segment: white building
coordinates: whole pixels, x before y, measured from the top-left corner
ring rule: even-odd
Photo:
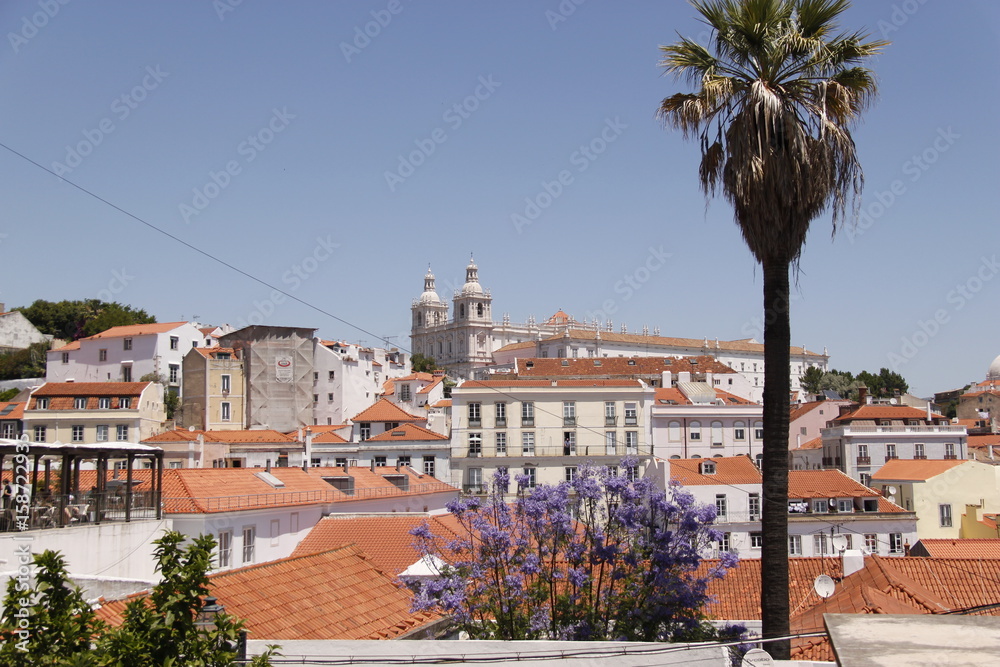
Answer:
[[[165,378],[170,389],[179,394],[181,390],[182,364],[184,356],[192,347],[203,346],[205,339],[204,335],[194,324],[187,322],[163,323],[119,326],[48,352],[46,374],[46,382],[134,382],[147,375],[154,374]]]
[[[432,431],[412,422],[401,422],[397,426],[361,441],[348,441],[333,432],[323,433],[310,439],[311,466],[357,466],[366,467],[405,466],[421,471],[425,474],[443,473],[450,469],[451,446],[449,437]]]
[[[906,406],[864,405],[856,409],[848,411],[832,420],[830,427],[822,430],[822,466],[837,469],[868,486],[872,477],[888,460],[899,459],[963,460],[968,458],[966,426],[959,424],[953,424],[944,416]]]
[[[29,348],[32,344],[49,342],[52,338],[42,333],[19,311],[4,312],[5,305],[0,302],[0,353],[4,353]]]
[[[465,380],[452,390],[451,482],[473,492],[481,491],[499,468],[507,468],[512,476],[522,474],[528,477],[530,486],[572,479],[581,464],[618,466],[624,456],[650,457],[650,427],[649,412],[654,390],[639,380],[540,380],[494,379],[490,380]]]
[[[845,549],[858,549],[881,555],[903,556],[906,546],[916,543],[916,514],[902,508],[836,470],[789,471],[788,513],[789,556],[814,556],[833,555]],[[705,556],[716,556],[719,551],[737,552],[741,558],[759,558],[762,544],[760,520],[762,508],[761,473],[747,456],[711,459],[658,460],[656,468],[646,472],[675,480],[694,495],[699,502],[715,506],[717,513],[715,527],[722,532],[722,539],[715,546],[715,552]]]
[[[338,341],[329,341],[315,338],[313,357],[313,425],[330,425],[343,424],[351,417],[373,403],[382,393],[385,381],[410,375],[409,360],[405,354],[393,349],[371,348]]]

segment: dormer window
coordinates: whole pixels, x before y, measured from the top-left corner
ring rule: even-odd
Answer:
[[[48,409],[49,405],[49,399],[46,397],[41,397],[36,399],[36,409]]]
[[[717,467],[715,462],[709,460],[705,460],[700,463],[701,470],[701,474],[706,475],[712,475],[716,474]]]

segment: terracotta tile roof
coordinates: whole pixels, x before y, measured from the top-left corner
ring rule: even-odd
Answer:
[[[382,398],[374,404],[353,417],[352,421],[356,423],[361,422],[422,422],[427,420],[423,417],[416,416],[408,413],[387,399]]]
[[[163,432],[142,440],[140,444],[150,444],[180,442],[192,442],[197,441],[199,435],[203,435],[208,432],[204,430],[193,430],[178,428]]]
[[[145,388],[152,384],[151,382],[121,383],[84,383],[69,382],[65,383],[46,383],[34,392],[29,399],[26,409],[33,410],[37,409],[37,397],[49,398],[49,410],[75,410],[75,398],[87,398],[86,410],[99,410],[99,398],[111,398],[111,409],[120,409],[120,399],[125,397],[138,399]],[[130,409],[135,410],[139,408],[138,401],[135,401]]]
[[[806,442],[801,445],[792,451],[801,450],[811,450],[822,449],[822,437],[817,437]]]
[[[220,327],[211,326],[207,327],[200,327],[199,330],[204,336],[208,336],[212,335]]]
[[[553,386],[550,380],[526,380],[511,378],[509,379],[477,380],[467,380],[461,383],[457,388],[460,389],[470,389],[504,387],[523,388],[548,387]]]
[[[536,346],[536,341],[526,341],[524,342],[516,343],[512,343],[499,348],[494,352],[504,352],[532,348]]]
[[[452,407],[452,399],[443,399],[438,401],[430,407],[439,408]]]
[[[804,403],[797,405],[792,405],[790,408],[790,413],[789,420],[794,421],[815,409],[827,403],[827,401],[813,401],[811,402]]]
[[[991,434],[989,435],[969,435],[967,441],[968,447],[977,447],[1000,446],[1000,434]]]
[[[325,431],[313,436],[312,442],[315,444],[339,444],[349,442],[345,438],[333,431]]]
[[[992,559],[1000,559],[1000,538],[968,538],[958,539],[936,538],[923,538],[914,546],[913,555],[922,547],[929,557],[938,558],[979,559],[985,558]]]
[[[410,423],[402,423],[399,427],[369,438],[366,442],[427,441],[449,441],[449,437],[436,433],[418,425]]]
[[[79,341],[73,341],[63,346],[55,349],[48,350],[49,353],[60,352],[68,352],[76,350],[79,350],[81,346]]]
[[[716,388],[715,391],[717,398],[722,399],[726,405],[758,405],[755,402],[735,395],[729,392]]]
[[[297,438],[274,430],[265,429],[239,430],[203,430],[175,429],[157,435],[142,441],[144,443],[169,442],[189,442],[197,440],[199,435],[203,435],[206,442],[238,444],[263,443],[295,443]]]
[[[791,470],[788,474],[788,495],[789,499],[836,498],[879,497],[878,493],[854,480],[839,470]]]
[[[659,375],[665,371],[670,371],[675,375],[681,372],[701,373],[710,372],[717,374],[735,374],[736,371],[710,356],[680,357],[612,357],[590,358],[519,358],[515,360],[515,373],[520,377],[560,377],[567,376],[626,377]]]
[[[389,574],[377,568],[361,550],[353,545],[305,556],[297,556],[209,575],[209,586],[212,593],[230,614],[243,619],[251,638],[265,640],[339,640],[392,639],[439,618],[427,612],[410,613],[411,595],[407,590],[398,586]],[[103,606],[98,612],[100,619],[120,625],[124,602],[113,602]]]
[[[619,342],[655,346],[684,347],[694,350],[715,349],[727,351],[743,351],[763,354],[764,345],[751,339],[742,339],[730,341],[719,341],[717,345],[714,340],[668,337],[634,334],[623,334],[606,331],[600,331],[600,337],[604,342]],[[595,340],[598,333],[592,330],[569,329],[569,338],[579,340]],[[819,357],[825,356],[807,350],[801,347],[792,346],[788,349],[792,355],[804,355]],[[558,340],[565,337],[562,333],[543,339],[547,341]]]
[[[889,419],[898,420],[920,420],[926,422],[927,418],[926,410],[905,406],[865,405],[833,419],[833,421],[844,422],[855,420]],[[945,416],[931,412],[932,420],[946,420]]]
[[[26,402],[0,402],[0,420],[22,420],[24,408],[26,407]]]
[[[126,337],[165,333],[189,323],[182,321],[180,322],[158,323],[147,324],[129,325],[113,327],[105,331],[83,339],[81,340],[94,340],[107,338]]]
[[[389,379],[383,382],[382,389],[382,396],[389,396],[394,395],[395,389],[395,383],[393,379]]]
[[[911,481],[924,481],[965,463],[965,460],[916,460],[894,459],[886,462],[872,477],[873,480]]]
[[[702,485],[761,484],[761,472],[747,456],[728,457],[695,459],[674,459],[668,460],[671,478],[685,486]],[[716,473],[705,475],[700,473],[700,464],[706,461],[716,463]]]
[[[461,529],[452,514],[430,517],[420,514],[395,514],[397,515],[363,516],[332,515],[319,521],[296,548],[292,556],[321,552],[355,543],[371,560],[375,566],[391,575],[395,576],[420,559],[420,555],[414,547],[414,537],[410,534],[411,530],[427,522],[434,534],[447,539],[455,537]]]
[[[216,359],[220,353],[223,354],[229,354],[234,359],[239,360],[241,354],[241,350],[227,347],[195,347],[194,350],[203,357]]]
[[[431,382],[419,390],[418,389],[417,394],[427,394],[431,392],[437,386],[445,380],[444,376],[439,376],[432,379]]]
[[[659,405],[690,405],[691,401],[676,387],[660,387],[655,389],[655,403]]]

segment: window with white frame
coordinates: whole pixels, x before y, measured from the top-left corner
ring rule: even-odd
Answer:
[[[717,512],[716,517],[720,520],[725,520],[727,516],[728,503],[726,494],[717,494],[715,497],[715,504]]]
[[[232,539],[233,535],[231,530],[223,530],[218,533],[218,567],[223,568],[230,567],[232,563]]]
[[[812,502],[812,512],[815,513],[824,513],[824,514],[829,512],[829,500],[825,499],[814,499]]]
[[[695,420],[689,423],[689,439],[692,441],[701,441],[701,426],[700,421]]]
[[[121,382],[132,382],[132,365],[121,365]]]
[[[711,447],[723,447],[723,425],[721,421],[712,421],[710,426],[711,432]]]
[[[49,398],[45,397],[40,397],[36,399],[36,403],[35,408],[38,409],[48,409],[49,405]]]
[[[78,410],[82,410],[87,408],[87,397],[74,397],[74,409]]]
[[[762,440],[764,436],[763,421],[755,421],[754,424],[754,439],[758,440]]]
[[[245,526],[242,531],[243,537],[243,564],[249,564],[254,562],[255,556],[255,544],[256,530],[255,526]]]
[[[468,455],[471,457],[477,457],[482,455],[482,436],[481,432],[468,432]]]
[[[681,422],[676,420],[668,422],[668,440],[672,442],[679,442],[682,438],[682,426]]]
[[[814,547],[814,555],[829,555],[829,544],[828,535],[825,533],[818,533],[813,535]]]
[[[871,473],[859,473],[859,480],[862,485],[870,487],[871,485]]]
[[[231,393],[231,374],[222,374],[221,377],[221,391],[224,393]]]
[[[625,466],[625,475],[627,480],[633,482],[637,481],[639,477],[639,469],[637,465]]]
[[[507,453],[507,440],[505,432],[498,432],[494,434],[495,440],[495,448],[497,456],[505,456]]]
[[[952,459],[956,458],[955,447],[954,443],[945,443],[945,459]]]
[[[132,350],[132,338],[127,337],[123,339],[123,350]]]
[[[638,431],[625,431],[625,437],[626,455],[638,455]]]
[[[527,479],[526,488],[532,489],[536,487],[537,482],[536,473],[536,468],[533,466],[527,466],[523,468],[523,473]]]
[[[576,455],[576,435],[575,431],[563,431],[563,445],[564,443],[563,454],[566,456],[571,456]]]
[[[853,499],[849,498],[838,498],[837,501],[837,513],[853,513],[854,509],[854,504]]]
[[[497,427],[502,427],[506,426],[506,402],[495,402],[495,423]]]
[[[952,506],[949,504],[940,504],[939,509],[940,527],[952,527]]]
[[[409,467],[411,464],[411,456],[407,455],[401,455],[397,457],[397,464],[402,467]]]
[[[170,336],[169,341],[170,350],[179,350],[179,337],[175,336]]]
[[[802,555],[801,536],[797,535],[789,535],[788,539],[789,547],[788,553],[792,556],[798,556]]]
[[[231,402],[221,402],[221,421],[231,421]]]
[[[96,426],[96,442],[107,442],[109,438],[109,426],[105,424]]]
[[[637,403],[631,402],[626,402],[624,405],[624,422],[626,426],[631,425],[637,425]]]
[[[534,406],[533,402],[522,402],[521,407],[521,416],[522,426],[534,426]]]
[[[925,452],[925,448],[923,443],[915,443],[914,448],[914,458],[919,459],[926,458]]]
[[[98,405],[99,409],[111,409],[111,397],[100,397],[98,400]]]
[[[761,498],[759,493],[751,493],[748,500],[749,516],[749,521],[756,521],[760,519],[761,515]]]
[[[612,426],[616,425],[616,405],[614,401],[606,401],[604,410],[605,416],[605,425]]]
[[[616,455],[617,451],[616,442],[616,431],[606,431],[605,433],[606,455]]]
[[[885,444],[886,450],[886,459],[888,460],[897,459],[897,454],[896,445],[892,443]]]
[[[565,466],[564,469],[564,478],[566,482],[572,483],[576,479],[577,471],[577,466]]]
[[[72,425],[72,442],[84,442],[84,425]]]
[[[750,535],[750,543],[751,549],[761,549],[763,545],[763,540],[761,532],[751,532]]]
[[[466,491],[470,493],[478,494],[483,492],[483,469],[476,467],[467,469],[467,480]]]
[[[121,442],[128,441],[129,430],[129,426],[126,424],[120,424],[116,426],[116,437],[117,441]]]
[[[468,403],[468,418],[470,426],[476,426],[481,424],[481,403],[477,402]]]
[[[865,549],[868,553],[877,554],[878,552],[878,538],[877,534],[869,533],[864,535],[864,545]]]
[[[387,467],[387,457],[384,455],[378,455],[373,457],[373,462],[376,467]]]
[[[904,550],[902,533],[889,533],[889,550],[890,554],[901,554]]]
[[[411,393],[411,387],[409,383],[404,383],[400,385],[400,400],[403,402],[408,402],[412,400]]]
[[[576,421],[576,410],[575,401],[563,401],[563,413],[564,425],[575,425]]]
[[[272,519],[270,522],[270,543],[272,547],[278,547],[280,543],[280,519]]]
[[[738,441],[744,441],[746,438],[746,427],[745,422],[741,421],[735,421],[734,424],[734,439]]]
[[[99,349],[99,361],[102,362],[107,361],[107,349]]]
[[[731,533],[725,532],[726,533],[721,533],[720,538],[716,545],[718,552],[723,553],[731,551]]]
[[[433,477],[435,476],[436,467],[435,460],[435,456],[423,456],[423,468],[424,474]]]
[[[132,403],[131,397],[119,397],[119,409],[131,409]]]
[[[169,364],[169,377],[168,381],[171,383],[179,383],[180,367],[178,364]]]
[[[534,432],[522,432],[522,456],[535,456],[535,436]]]
[[[359,426],[359,440],[364,441],[371,437],[371,424],[367,422],[362,422]]]

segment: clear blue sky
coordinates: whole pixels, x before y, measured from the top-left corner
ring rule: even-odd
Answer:
[[[144,308],[159,319],[308,326],[329,338],[408,345],[409,308],[431,263],[443,298],[464,281],[464,267],[474,251],[482,283],[493,292],[495,318],[546,317],[560,308],[582,320],[612,305],[615,328],[660,327],[663,335],[731,339],[760,335],[761,276],[721,199],[707,207],[697,185],[697,148],[653,119],[658,101],[685,86],[660,73],[658,45],[703,32],[687,3],[547,0],[494,2],[380,0],[360,2],[186,1],[156,3],[37,0],[0,3],[4,40],[0,51],[0,142],[47,167],[62,164],[67,179],[186,242],[365,331],[296,302],[271,303],[271,290],[69,186],[2,148],[1,299],[9,308],[41,300],[109,298]],[[803,257],[793,308],[793,343],[830,351],[832,366],[853,372],[895,364],[922,396],[981,379],[1000,348],[1000,277],[997,214],[999,4],[991,0],[863,0],[847,14],[844,27],[864,27],[894,43],[873,65],[881,80],[881,98],[854,133],[867,179],[861,230],[831,238],[829,218],[814,222]],[[525,215],[528,198],[545,205],[529,225],[515,226],[511,215]]]

